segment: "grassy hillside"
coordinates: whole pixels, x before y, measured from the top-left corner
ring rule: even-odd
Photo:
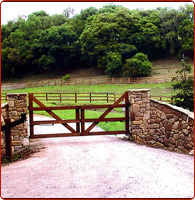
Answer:
[[[150,89],[152,95],[162,95],[171,96],[175,93],[172,88],[172,84],[171,82],[169,83],[165,83],[145,84],[129,84],[119,85],[115,84],[111,85],[81,85],[57,86],[40,87],[32,88],[28,88],[19,90],[15,90],[7,91],[7,93],[11,93],[14,92],[18,93],[22,92],[27,93],[44,93],[48,92],[53,93],[72,93],[70,92],[77,93],[85,93],[94,92],[92,93],[99,92],[108,92],[119,93],[123,93],[129,89],[139,89],[143,88]]]
[[[102,76],[106,77],[107,76],[104,72],[104,70],[97,68],[87,68],[75,69],[74,65],[70,71],[54,70],[49,72],[41,73],[34,73],[30,72],[21,78],[4,79],[0,81],[3,83],[18,83],[36,81],[52,79],[56,79],[60,78],[60,79],[65,75],[70,73],[70,77],[74,78],[83,77],[97,77]],[[162,59],[158,59],[158,60],[152,62],[153,69],[152,72],[152,76],[148,78],[151,79],[155,79],[159,77],[159,79],[161,75],[168,75],[166,76],[171,77],[175,76],[177,70],[182,67],[181,62],[181,61],[177,59],[178,58],[174,56],[170,56]],[[194,65],[193,60],[189,60],[188,63]],[[194,67],[192,73],[192,75],[194,71]]]

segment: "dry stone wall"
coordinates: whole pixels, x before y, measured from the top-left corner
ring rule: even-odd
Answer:
[[[150,99],[150,91],[146,89],[142,90],[129,90],[129,100],[131,104],[130,113],[130,131],[135,142],[146,145],[151,147],[160,148],[167,150],[188,154],[194,147],[194,113],[190,112],[187,110],[168,104],[161,102],[156,100]]]
[[[9,93],[11,94],[7,94],[8,103],[4,105],[1,105],[1,125],[3,125],[5,124],[4,119],[11,119],[11,122],[20,119],[22,113],[27,113],[27,94],[15,94]],[[28,136],[28,123],[26,122],[12,128],[11,130],[12,142],[12,153],[15,153],[20,150],[24,147],[29,145]],[[1,132],[1,155],[4,155],[5,153],[5,137],[4,132]]]

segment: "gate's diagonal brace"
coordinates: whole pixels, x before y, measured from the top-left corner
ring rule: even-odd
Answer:
[[[54,113],[54,112],[46,110],[47,113],[51,115],[51,116],[57,120],[63,120],[58,116]],[[66,127],[67,129],[73,133],[76,133],[76,131],[70,126],[66,123],[62,123],[62,125]],[[38,105],[41,107],[47,107],[43,104],[38,100],[34,97],[33,96],[33,101]]]
[[[113,108],[109,108],[97,119],[101,119],[100,120],[105,118],[106,116],[107,115],[108,115]],[[113,105],[113,106],[117,105],[126,97],[126,93],[124,93]],[[95,122],[90,126],[89,126],[85,132],[88,132],[92,130],[99,122]]]

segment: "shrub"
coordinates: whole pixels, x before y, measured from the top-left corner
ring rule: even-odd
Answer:
[[[175,77],[174,76],[173,81],[178,81],[173,84],[173,89],[178,92],[177,93],[175,96],[173,96],[175,103],[178,106],[194,111],[194,77],[192,76],[187,77],[187,73],[191,72],[192,66],[190,65],[186,65],[185,63],[185,59],[186,59],[183,54],[183,59],[181,60],[183,67],[176,72],[177,73],[177,77]]]
[[[121,72],[122,63],[122,59],[121,55],[117,52],[108,52],[105,56],[98,60],[98,66],[101,67],[106,67],[106,72],[107,72],[109,77],[119,77]]]
[[[66,75],[61,78],[66,81],[70,79],[70,74],[66,74]]]
[[[151,74],[152,69],[152,65],[150,61],[148,59],[147,55],[142,53],[137,53],[136,55],[131,58],[126,60],[125,64],[123,66],[123,75],[129,77],[139,77],[150,76]]]

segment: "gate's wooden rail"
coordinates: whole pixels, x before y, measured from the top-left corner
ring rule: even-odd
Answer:
[[[34,95],[35,94],[29,94],[29,102],[30,134],[30,138],[56,137],[79,136],[99,135],[122,134],[129,134],[129,111],[128,92],[125,92],[114,104],[110,105],[97,105],[75,106],[65,106],[47,107],[37,99]],[[66,133],[58,134],[60,133],[52,134],[34,134],[34,126],[36,125],[40,125],[42,124],[61,124],[67,128],[71,133]],[[111,131],[95,132],[91,132],[92,129],[100,122],[115,122],[117,121],[125,121],[125,124],[124,131]],[[53,112],[53,110],[76,110],[75,119],[65,119],[67,120],[62,119]],[[85,110],[88,109],[98,109],[96,108],[106,109],[106,111],[98,118],[91,119],[87,119],[85,116]],[[33,112],[35,111],[45,111],[55,119],[56,120],[38,121],[34,121],[33,116]],[[125,112],[124,117],[112,118],[106,118],[107,115],[115,108],[122,108],[120,107],[125,107]],[[76,123],[76,129],[72,128],[68,123]],[[87,122],[92,122],[92,124],[87,128],[85,128],[85,123]],[[34,107],[33,103],[35,103],[40,107]]]

